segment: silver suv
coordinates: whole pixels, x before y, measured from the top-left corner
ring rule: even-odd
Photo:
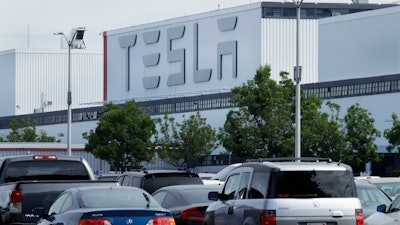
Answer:
[[[329,159],[311,158],[272,158],[270,159],[260,159],[245,163],[232,170],[225,183],[222,193],[210,192],[209,199],[218,201],[213,203],[206,209],[204,225],[328,225],[363,225],[364,221],[361,204],[358,198],[351,167],[339,162],[333,162]]]

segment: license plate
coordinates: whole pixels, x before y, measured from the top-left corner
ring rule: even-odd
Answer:
[[[327,223],[307,223],[307,225],[327,225]]]

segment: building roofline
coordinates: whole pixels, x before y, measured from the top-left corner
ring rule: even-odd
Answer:
[[[357,9],[378,9],[390,7],[394,6],[398,6],[400,4],[381,4],[359,3],[317,3],[305,2],[301,4],[301,8],[336,8]],[[261,6],[264,7],[273,7],[290,8],[294,8],[296,7],[294,3],[292,2],[261,2]]]
[[[257,2],[228,8],[218,9],[211,11],[205,12],[184,16],[158,21],[126,27],[119,28],[106,31],[107,36],[111,36],[123,33],[127,33],[132,32],[132,28],[136,31],[144,29],[159,27],[174,23],[179,23],[206,18],[234,13],[251,10],[259,8],[272,8],[276,7],[283,8],[295,8],[295,4],[291,2]],[[324,8],[341,9],[339,8],[348,9],[363,9],[367,10],[384,8],[399,5],[397,4],[367,4],[359,3],[355,4],[343,3],[302,3],[301,8]],[[261,13],[260,18],[261,20]]]

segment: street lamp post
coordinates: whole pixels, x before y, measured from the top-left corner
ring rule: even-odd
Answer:
[[[72,101],[71,84],[71,49],[80,49],[85,48],[85,45],[83,40],[84,32],[87,30],[83,27],[79,27],[74,29],[71,31],[71,37],[69,38],[62,32],[57,32],[53,34],[56,35],[62,35],[65,39],[68,45],[68,84],[67,103],[68,107],[67,114],[67,122],[68,126],[67,137],[67,147],[68,155],[72,156],[71,145],[71,137],[72,131],[71,133],[72,119],[72,114],[71,105]]]
[[[302,68],[299,64],[299,45],[300,33],[299,29],[300,21],[300,11],[301,5],[303,0],[298,1],[294,0],[294,2],[296,6],[296,65],[294,68],[294,80],[296,83],[296,100],[295,121],[296,126],[295,133],[295,157],[300,159],[301,155],[301,146],[300,142],[301,138],[301,110],[300,112],[301,106],[301,93],[300,89],[301,73]]]

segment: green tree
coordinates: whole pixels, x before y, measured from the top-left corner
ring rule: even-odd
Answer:
[[[345,133],[343,129],[344,125],[343,124],[343,119],[339,117],[340,110],[340,106],[338,104],[328,101],[326,104],[330,111],[330,118],[326,127],[319,132],[324,132],[325,136],[323,138],[321,147],[324,151],[322,156],[331,158],[336,161],[341,161],[345,158],[346,152]]]
[[[90,152],[101,159],[105,160],[122,172],[137,167],[139,167],[141,162],[150,162],[154,156],[154,147],[150,137],[156,133],[155,124],[149,115],[144,114],[136,104],[134,100],[126,101],[125,108],[112,103],[107,104],[104,109],[104,114],[100,117],[96,128],[88,133],[83,133],[83,137],[89,142],[85,146],[85,151]]]
[[[381,136],[380,131],[375,128],[374,124],[375,120],[371,117],[371,113],[368,112],[368,110],[364,109],[357,103],[351,106],[347,109],[347,113],[344,118],[347,143],[346,162],[353,167],[354,171],[364,171],[363,169],[364,163],[369,162],[374,160],[378,162],[381,158],[377,151],[378,147],[374,142],[376,138]]]
[[[301,144],[302,156],[319,157],[326,157],[335,160],[341,160],[343,156],[343,152],[345,151],[344,134],[341,128],[342,126],[342,121],[339,117],[340,106],[331,102],[327,102],[326,104],[330,110],[331,114],[323,112],[321,112],[322,100],[317,98],[313,95],[302,101],[302,105]]]
[[[293,99],[295,91],[295,86],[287,77],[287,73],[281,73],[281,81],[279,84],[270,78],[270,66],[259,67],[254,78],[241,86],[231,89],[234,94],[232,102],[236,108],[229,111],[223,128],[220,130],[219,137],[223,146],[230,152],[239,157],[257,157],[288,156],[293,155],[294,137],[293,121],[294,105]]]
[[[164,115],[163,119],[157,119],[156,121],[160,128],[160,132],[156,136],[156,144],[159,149],[159,156],[164,160],[179,168],[189,168],[200,162],[210,155],[218,146],[217,132],[211,125],[207,124],[206,118],[202,118],[199,112],[197,112],[186,119],[183,115],[184,120],[180,123],[176,123],[174,118],[168,116],[167,111]]]
[[[292,80],[288,78],[288,74],[282,71],[280,75],[280,82],[278,83],[270,78],[270,66],[263,66],[257,71],[254,79],[249,81],[241,86],[231,89],[234,94],[232,103],[235,108],[229,111],[224,126],[220,131],[219,137],[224,147],[230,152],[239,157],[250,157],[254,158],[265,157],[294,156],[295,114],[295,86]],[[312,94],[306,99],[304,92],[301,92],[301,157],[327,157],[340,160],[343,157],[345,149],[344,138],[344,134],[341,129],[342,125],[341,121],[338,116],[340,107],[332,102],[327,104],[332,113],[321,112],[322,105],[323,101]]]
[[[393,113],[392,114],[392,127],[384,130],[384,137],[388,140],[389,144],[386,148],[389,153],[393,152],[394,149],[397,149],[397,152],[400,152],[398,149],[398,148],[400,144],[400,121],[398,118],[397,114]]]
[[[11,142],[61,142],[61,140],[57,139],[53,136],[48,136],[46,131],[42,130],[39,131],[39,135],[37,132],[36,125],[36,121],[31,122],[29,118],[26,119],[22,119],[20,120],[14,119],[10,122],[9,126],[11,130],[11,132],[5,137],[7,138],[2,140],[4,141]],[[60,137],[63,134],[59,134]]]

